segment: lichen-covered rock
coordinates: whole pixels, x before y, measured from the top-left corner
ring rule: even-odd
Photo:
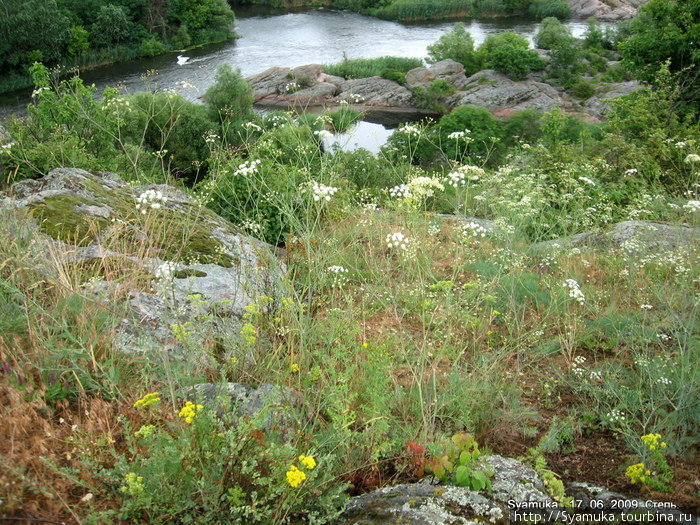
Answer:
[[[573,16],[580,19],[595,18],[602,21],[609,21],[614,22],[632,18],[636,15],[638,7],[647,0],[568,0]]]
[[[642,84],[637,81],[626,82],[606,85],[604,92],[587,99],[584,106],[587,113],[596,117],[601,118],[605,116],[611,109],[610,101],[643,88]]]
[[[485,456],[481,462],[493,473],[491,493],[481,493],[460,487],[432,485],[426,482],[388,487],[353,498],[339,523],[341,525],[368,525],[391,524],[422,525],[469,525],[491,523],[502,525],[510,523],[511,508],[514,503],[532,502],[544,515],[554,503],[535,471],[519,461],[499,456]]]
[[[260,73],[247,78],[246,80],[250,85],[255,96],[259,97],[282,93],[286,91],[284,87],[292,81],[291,74],[291,69],[286,67],[272,67]]]
[[[280,296],[285,267],[273,254],[270,246],[252,238],[241,235],[233,225],[178,189],[166,185],[130,186],[114,174],[100,173],[96,174],[77,169],[63,168],[54,170],[41,179],[16,183],[0,202],[0,207],[31,226],[43,241],[46,253],[61,259],[62,263],[77,266],[93,288],[96,280],[102,282],[98,289],[108,295],[117,291],[130,294],[130,315],[126,315],[115,337],[117,344],[125,350],[146,350],[152,348],[174,348],[178,342],[170,324],[198,323],[199,317],[208,319],[212,307],[220,314],[209,328],[215,332],[234,335],[244,308],[263,296],[274,298]],[[154,199],[144,204],[137,201],[150,191]]]
[[[549,248],[559,246],[564,248],[585,246],[597,248],[622,248],[630,252],[640,251],[663,252],[671,251],[685,245],[698,245],[700,241],[700,228],[694,228],[647,221],[638,221],[634,220],[617,223],[610,229],[606,231],[591,231],[537,244],[535,248]]]
[[[335,96],[339,88],[334,84],[327,82],[317,82],[311,86],[297,91],[290,95],[290,99],[300,102],[315,101],[322,99],[326,99]]]
[[[290,388],[265,383],[256,388],[252,388],[240,383],[201,383],[188,388],[184,393],[189,400],[217,410],[225,409],[233,419],[243,418],[250,419],[256,419],[259,428],[282,427],[291,426],[292,421],[291,412],[299,403],[299,399]]]
[[[342,93],[337,97],[341,100],[352,102],[358,99],[367,104],[401,106],[408,106],[412,104],[413,95],[410,90],[396,82],[377,76],[365,78],[348,80],[343,83],[342,88]]]
[[[467,79],[463,65],[451,59],[447,59],[426,67],[414,68],[406,73],[406,85],[411,89],[418,87],[427,87],[434,79],[440,79],[445,81],[457,89],[464,89],[467,85]]]
[[[532,80],[516,82],[503,75],[492,70],[484,70],[468,77],[466,89],[446,98],[444,102],[448,107],[457,107],[463,105],[471,105],[486,108],[493,111],[505,109],[518,110],[528,109],[549,110],[559,107],[564,107],[570,103],[554,88],[550,85]]]

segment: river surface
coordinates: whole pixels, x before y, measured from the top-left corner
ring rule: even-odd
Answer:
[[[312,63],[331,63],[341,61],[343,57],[354,58],[389,55],[409,57],[427,57],[427,47],[453,26],[453,22],[405,24],[373,18],[350,12],[322,9],[296,13],[272,14],[268,11],[252,10],[237,10],[236,31],[242,37],[229,42],[99,68],[81,74],[87,83],[94,83],[100,92],[107,87],[118,87],[125,93],[132,93],[148,89],[172,90],[193,101],[200,97],[213,82],[217,70],[223,63],[239,68],[244,76],[253,75],[273,66],[291,67]],[[504,19],[488,20],[469,19],[464,22],[478,46],[490,34],[505,30],[516,31],[531,40],[540,24],[531,20]],[[0,97],[0,118],[21,110],[29,102],[28,93],[22,92]],[[586,25],[584,21],[568,21],[567,25],[576,37],[584,33]],[[376,151],[375,142],[382,142],[386,134],[377,129],[380,139],[363,145]],[[190,57],[186,64],[178,65],[178,54]]]

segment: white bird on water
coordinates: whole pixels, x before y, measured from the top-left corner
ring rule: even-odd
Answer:
[[[190,58],[182,55],[178,55],[177,58],[177,64],[179,65],[183,65],[187,63],[189,59]]]

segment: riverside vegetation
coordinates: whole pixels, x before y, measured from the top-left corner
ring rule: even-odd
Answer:
[[[613,102],[606,122],[589,123],[558,111],[543,114],[524,112],[500,121],[482,108],[463,106],[437,121],[402,125],[378,155],[327,148],[327,136],[348,124],[348,115],[253,114],[250,87],[234,70],[223,68],[200,106],[168,92],[125,95],[109,88],[100,100],[79,78],[56,80],[42,64],[32,66],[36,94],[25,118],[4,123],[9,133],[0,146],[0,168],[9,197],[1,201],[0,288],[0,433],[0,515],[87,523],[324,523],[336,521],[351,494],[431,475],[445,483],[489,491],[491,474],[478,465],[485,449],[522,458],[541,475],[553,497],[566,503],[564,480],[594,481],[640,497],[670,499],[682,507],[696,509],[700,374],[698,347],[698,229],[700,225],[700,131],[696,104],[685,87],[698,67],[675,45],[646,88]],[[178,299],[186,314],[159,319],[161,346],[149,349],[135,338],[126,349],[116,343],[133,293],[166,302],[175,300],[175,281],[198,276],[189,266],[234,268],[248,256],[226,252],[215,239],[202,235],[201,220],[222,221],[215,214],[231,221],[240,232],[283,249],[284,273],[269,293],[255,293],[234,319],[226,308],[231,301],[196,293]],[[274,385],[291,397],[242,416],[230,398],[190,397],[187,391],[203,384],[259,390]],[[57,166],[87,170],[57,199],[58,185],[22,211],[13,202]],[[647,36],[653,26],[642,22],[619,46],[634,75],[651,74],[643,53],[662,53]],[[97,245],[101,254],[81,263],[60,252],[66,245]],[[105,201],[89,204],[80,200],[85,186]],[[147,263],[167,256],[169,263],[154,268]],[[78,214],[87,209],[96,213],[91,221]],[[664,2],[654,0],[646,16]],[[104,302],[104,290],[118,290]]]

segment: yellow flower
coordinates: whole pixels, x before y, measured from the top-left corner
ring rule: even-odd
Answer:
[[[133,407],[141,408],[145,408],[156,403],[160,402],[160,394],[157,392],[146,394],[146,395],[134,403]]]
[[[286,474],[286,480],[289,485],[293,488],[298,487],[306,478],[306,474],[295,466],[292,464]]]
[[[300,455],[298,459],[303,466],[310,470],[312,470],[316,467],[317,463],[313,457],[309,456]]]
[[[182,418],[188,423],[192,423],[197,413],[204,408],[203,405],[197,404],[192,403],[194,402],[187,401],[180,411],[178,415]]]
[[[651,451],[656,450],[659,446],[664,447],[666,443],[659,443],[661,439],[661,434],[655,433],[651,433],[646,435],[641,436],[641,440],[648,446]]]
[[[298,373],[300,370],[300,368],[298,364],[296,363],[292,363],[290,368],[293,373]]]
[[[629,478],[632,483],[642,482],[643,483],[646,479],[644,475],[645,469],[644,463],[639,463],[629,466],[626,470],[625,475]]]

